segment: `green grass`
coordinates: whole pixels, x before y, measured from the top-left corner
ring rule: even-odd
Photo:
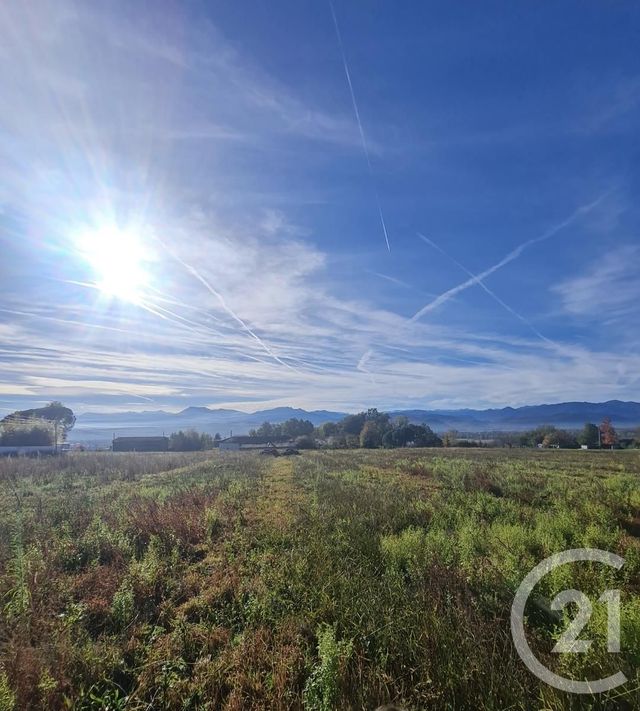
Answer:
[[[309,452],[298,458],[276,459],[229,453],[139,455],[79,454],[53,460],[0,460],[0,711],[30,709],[369,709],[390,701],[410,709],[630,709],[640,707],[640,604],[636,596],[640,580],[640,452],[590,452],[507,450],[379,450],[369,451]],[[594,614],[581,636],[595,640],[588,654],[556,655],[549,653],[561,630],[532,608],[528,625],[531,646],[551,669],[570,677],[596,679],[622,668],[630,682],[601,697],[572,696],[545,686],[519,660],[510,637],[509,616],[514,593],[525,574],[547,555],[573,547],[598,547],[618,553],[627,559],[621,573],[591,563],[560,568],[543,580],[535,591],[548,600],[565,587],[579,588],[594,601]],[[622,589],[622,654],[606,653],[606,611],[595,602],[605,588]]]

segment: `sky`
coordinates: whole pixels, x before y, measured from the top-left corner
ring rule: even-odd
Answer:
[[[225,407],[252,410],[284,405],[316,409],[500,407],[570,400],[640,400],[640,59],[640,7],[636,2],[442,2],[238,0],[82,3],[68,0],[3,0],[0,11],[0,414],[60,398],[77,412]]]

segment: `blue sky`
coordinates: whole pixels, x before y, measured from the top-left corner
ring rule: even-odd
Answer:
[[[283,404],[312,408],[489,407],[565,400],[640,399],[640,207],[640,54],[637,47],[640,9],[636,3],[449,3],[335,2],[335,11],[368,153],[367,161],[329,2],[134,2],[7,1],[0,12],[0,412],[57,398],[79,410],[179,409],[193,404],[254,409]],[[379,213],[388,230],[388,250]]]

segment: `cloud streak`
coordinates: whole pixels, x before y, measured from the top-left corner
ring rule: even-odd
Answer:
[[[637,316],[640,299],[640,283],[637,278],[640,271],[640,246],[627,244],[611,249],[589,267],[584,274],[570,278],[552,287],[552,291],[560,296],[564,311],[571,316],[606,321],[613,321]]]
[[[504,309],[523,323],[539,338],[546,343],[555,346],[556,344],[545,336],[526,318],[517,312],[500,298],[497,294],[487,287],[485,283],[478,276],[474,274],[458,261],[446,252],[437,244],[431,239],[420,233],[418,233],[419,238],[449,259],[457,266],[469,276],[493,299]]]
[[[614,343],[587,337],[604,331],[586,306],[596,300],[610,319],[633,318],[632,253],[619,253],[574,276],[578,258],[558,241],[550,276],[532,285],[540,313],[533,326],[487,285],[491,275],[594,209],[587,205],[537,238],[521,244],[483,273],[464,272],[468,280],[439,296],[415,288],[451,270],[453,285],[461,278],[452,264],[416,259],[416,243],[398,241],[392,250],[375,178],[377,136],[410,146],[394,161],[394,190],[383,197],[409,235],[429,219],[435,233],[460,227],[456,215],[478,215],[475,240],[491,239],[479,225],[501,218],[515,231],[521,223],[538,224],[540,208],[566,200],[575,187],[568,170],[556,176],[567,192],[506,179],[510,164],[494,157],[494,141],[478,135],[476,126],[520,125],[514,114],[464,116],[464,107],[478,104],[473,94],[416,81],[405,61],[423,40],[421,28],[398,56],[389,50],[396,38],[372,16],[362,47],[394,102],[379,102],[369,127],[347,56],[334,7],[291,13],[275,4],[267,11],[238,19],[210,3],[145,6],[120,0],[94,4],[60,0],[5,3],[0,12],[0,272],[0,391],[17,406],[63,396],[75,409],[121,408],[137,398],[140,405],[176,409],[189,405],[283,404],[351,410],[372,405],[383,407],[523,404],[535,399],[589,399],[640,395],[638,358],[621,328]],[[74,236],[107,225],[120,227],[149,248],[149,284],[137,305],[107,298],[95,288],[95,275],[78,255]],[[617,231],[630,214],[622,203],[602,221],[603,209],[588,220],[602,255],[621,240]],[[500,307],[531,328],[531,334],[497,313],[492,302],[455,300],[471,286],[483,288]],[[549,165],[534,163],[538,135],[527,138],[528,175],[548,174]],[[419,317],[447,303],[452,317],[442,324]],[[500,144],[500,153],[522,148],[521,133]],[[531,283],[528,260],[521,259],[517,274]],[[487,185],[487,195],[469,194],[475,180]],[[594,188],[586,174],[577,188],[584,194]],[[296,27],[282,31],[282,20],[288,13]],[[370,235],[379,236],[379,218],[387,249]],[[454,52],[433,62],[460,61]],[[353,184],[360,167],[365,186]],[[514,206],[498,217],[500,204]],[[411,322],[406,318],[429,300]],[[542,331],[559,343],[551,348]],[[549,282],[562,274],[556,291]]]
[[[334,6],[332,0],[328,0],[342,61],[356,120],[358,127],[362,145],[374,191],[375,200],[384,237],[387,249],[390,253],[390,246],[387,228],[381,205],[379,195],[377,189],[367,141],[363,127],[353,85],[342,38]]]
[[[414,322],[443,305],[455,296],[471,287],[475,286],[508,264],[519,258],[523,252],[535,245],[546,241],[593,210],[609,195],[611,191],[607,191],[590,203],[579,207],[568,217],[550,228],[541,235],[522,243],[510,252],[498,262],[477,275],[446,291],[420,309],[411,317],[410,322]]]

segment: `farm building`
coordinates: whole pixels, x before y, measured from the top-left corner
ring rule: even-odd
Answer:
[[[267,447],[277,447],[275,446],[286,447],[293,446],[293,442],[288,438],[279,438],[255,436],[232,436],[220,441],[219,445],[219,449],[223,451],[255,450]]]
[[[164,436],[149,437],[117,437],[113,439],[112,448],[113,452],[164,452],[169,450],[169,438]]]

